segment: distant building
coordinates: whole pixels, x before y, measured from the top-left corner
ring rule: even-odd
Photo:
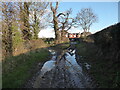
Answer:
[[[68,33],[67,37],[70,38],[80,38],[81,34],[79,33]]]
[[[71,38],[78,38],[86,36],[91,35],[91,32],[84,32],[82,33],[70,33],[66,34],[66,37]]]
[[[74,41],[79,40],[79,39],[81,36],[81,34],[79,33],[69,33],[65,36],[68,37],[70,41]]]

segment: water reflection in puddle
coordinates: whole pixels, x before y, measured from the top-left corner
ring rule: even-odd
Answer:
[[[54,50],[50,49],[49,48],[49,52],[53,55],[57,54],[56,53]]]
[[[49,52],[53,55],[51,60],[50,60],[46,62],[45,63],[42,68],[41,71],[41,76],[42,76],[48,71],[49,71],[55,67],[55,64],[56,60],[55,62],[56,58],[56,52],[53,50],[49,49]]]
[[[72,72],[74,72],[76,70],[80,72],[82,72],[82,69],[78,64],[75,57],[75,50],[71,51],[70,49],[69,54],[67,51],[66,54],[66,66],[70,68],[68,69]]]
[[[82,69],[78,64],[75,57],[75,51],[77,50],[72,50],[70,49],[67,53],[66,51],[65,59],[66,57],[65,65],[67,70],[73,73],[79,72],[82,73]],[[56,61],[56,56],[57,58],[56,53],[54,50],[49,50],[52,55],[53,55],[51,60],[50,60],[46,62],[45,63],[42,68],[41,70],[41,74],[42,76],[48,71],[49,71],[54,68],[56,64],[55,65]]]
[[[42,76],[48,71],[49,71],[55,67],[55,63],[56,61],[51,60],[46,62],[45,63],[43,66],[41,70],[41,76]]]
[[[91,67],[92,66],[87,63],[84,63],[85,66],[88,71]]]

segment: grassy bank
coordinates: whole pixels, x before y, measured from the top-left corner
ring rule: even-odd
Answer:
[[[6,59],[4,60],[3,61],[2,67],[3,71],[2,75],[3,79],[2,77],[3,81],[3,88],[20,88],[23,84],[24,86],[24,84],[28,78],[32,77],[33,73],[36,67],[36,66],[39,62],[43,62],[49,59],[50,54],[49,54],[48,50],[44,49],[37,49],[37,50],[29,52],[25,54],[22,54],[18,56],[14,56]]]
[[[83,63],[86,62],[91,65],[91,67],[89,71],[88,72],[99,84],[100,88],[110,88],[119,87],[120,83],[119,85],[120,81],[120,74],[119,70],[118,63],[114,64],[112,61],[112,60],[105,58],[106,56],[101,54],[101,51],[92,43],[81,42],[81,43],[76,46],[77,47],[77,51],[78,55],[84,57],[79,61]]]

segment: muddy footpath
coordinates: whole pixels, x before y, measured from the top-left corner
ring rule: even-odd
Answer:
[[[33,77],[32,79],[28,81],[24,88],[96,88],[97,86],[97,84],[93,81],[92,80],[89,75],[84,72],[82,68],[82,64],[77,62],[78,56],[76,54],[76,48],[75,48],[71,46],[69,47],[65,50],[64,50],[58,54],[58,52],[50,48],[49,47],[49,51],[52,55],[52,56],[51,60],[50,60],[46,62],[42,65],[42,64],[39,65],[39,69],[40,69]],[[86,68],[90,69],[87,67],[86,67]],[[80,61],[80,56],[79,59]],[[90,65],[85,65],[88,66]]]

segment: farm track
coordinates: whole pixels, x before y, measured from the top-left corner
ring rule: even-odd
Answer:
[[[59,55],[57,57],[56,63],[55,67],[51,70],[46,72],[42,77],[39,71],[36,75],[37,76],[33,76],[35,77],[30,81],[29,82],[26,86],[28,88],[94,88],[98,87],[95,81],[94,81],[89,77],[88,73],[83,73],[85,72],[78,69],[76,69],[74,65],[66,59],[66,52],[69,52],[70,49],[74,50],[76,49],[74,45],[71,44],[69,48],[65,50]],[[66,65],[66,62],[70,64],[71,65],[70,67]]]

